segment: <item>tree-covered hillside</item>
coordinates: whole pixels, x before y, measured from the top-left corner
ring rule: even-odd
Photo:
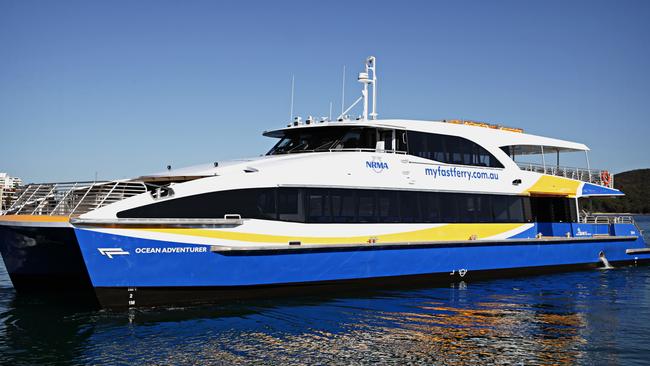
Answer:
[[[581,205],[585,210],[593,212],[616,212],[637,213],[650,214],[650,169],[639,169],[616,174],[614,178],[614,186],[625,193],[625,197],[609,198],[595,198],[587,200],[582,200]]]

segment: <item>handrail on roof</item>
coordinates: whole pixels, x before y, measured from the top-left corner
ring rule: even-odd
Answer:
[[[294,154],[305,153],[324,152],[322,153],[331,152],[370,152],[387,153],[400,154],[404,155],[408,153],[405,151],[384,149],[384,150],[369,148],[340,148],[336,149],[325,149],[317,150],[319,149],[307,150],[301,150],[286,152],[280,152],[272,155],[283,155]]]
[[[543,164],[516,162],[519,168],[526,171],[530,171],[545,174],[563,177],[599,185],[610,188],[614,188],[614,174],[610,174],[608,170],[582,168],[561,166],[541,165]]]
[[[18,215],[78,216],[88,212],[121,200],[146,192],[148,188],[144,182],[123,180],[115,181],[46,183],[30,184],[18,188],[17,197],[3,214]]]

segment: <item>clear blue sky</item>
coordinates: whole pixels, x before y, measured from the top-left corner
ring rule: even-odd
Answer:
[[[524,128],[528,132],[582,142],[592,147],[591,165],[617,171],[650,167],[650,1],[396,1],[376,2],[327,1],[229,1],[0,1],[0,170],[30,181],[77,180],[99,178],[124,178],[162,170],[168,163],[176,167],[264,153],[273,142],[259,134],[264,130],[283,126],[288,119],[291,74],[296,76],[296,115],[327,115],[330,101],[340,110],[341,67],[348,65],[348,102],[359,93],[355,77],[367,55],[375,55],[378,60],[380,118],[444,119],[461,118],[490,121]]]

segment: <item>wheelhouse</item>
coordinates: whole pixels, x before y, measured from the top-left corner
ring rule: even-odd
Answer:
[[[357,151],[407,154],[446,164],[475,166],[497,168],[505,167],[495,156],[482,146],[464,137],[444,134],[408,130],[401,128],[392,128],[357,125],[339,126],[329,124],[320,126],[308,126],[300,128],[279,130],[265,133],[265,136],[281,138],[266,155],[275,155],[314,152],[332,152]]]

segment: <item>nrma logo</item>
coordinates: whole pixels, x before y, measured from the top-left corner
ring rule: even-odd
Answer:
[[[381,161],[381,158],[377,157],[373,157],[373,161],[366,161],[366,168],[372,169],[375,173],[380,173],[384,170],[390,169],[387,163]]]

